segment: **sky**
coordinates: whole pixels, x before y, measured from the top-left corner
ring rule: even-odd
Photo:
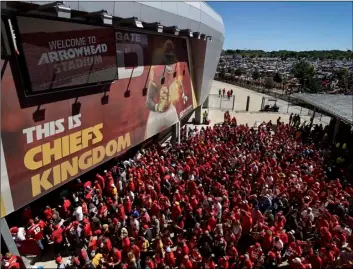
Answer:
[[[267,51],[280,50],[293,50],[297,51],[310,50],[323,50],[338,49],[343,50],[352,49],[352,30],[353,19],[352,17],[353,9],[352,2],[210,2],[206,2],[218,13],[222,16],[225,27],[225,38],[224,49],[259,49]]]

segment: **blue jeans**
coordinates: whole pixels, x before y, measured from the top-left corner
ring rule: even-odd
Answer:
[[[37,243],[40,249],[43,250],[44,250],[44,247],[42,243],[42,240],[38,240]]]

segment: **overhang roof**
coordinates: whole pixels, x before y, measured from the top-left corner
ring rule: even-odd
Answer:
[[[353,125],[353,95],[347,95],[339,94],[335,95],[331,94],[307,94],[297,93],[292,95],[295,98],[311,105],[331,115],[340,119],[348,124]]]

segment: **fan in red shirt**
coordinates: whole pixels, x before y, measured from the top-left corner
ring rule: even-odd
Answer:
[[[176,260],[173,252],[170,247],[167,247],[165,257],[165,261],[166,265],[167,265],[173,268],[176,264]]]
[[[315,251],[315,253],[309,257],[309,260],[312,266],[312,269],[322,269],[323,263],[322,259],[319,254],[318,251]]]
[[[156,267],[154,261],[149,257],[147,257],[146,260],[146,266],[147,266],[151,269],[155,269]]]
[[[125,197],[123,204],[124,206],[125,213],[130,214],[132,210],[132,203],[130,199],[128,198],[130,197]]]
[[[64,216],[66,217],[70,216],[71,212],[70,210],[71,206],[71,204],[70,200],[65,198],[64,196],[63,198],[63,202],[62,209],[63,207]]]
[[[292,242],[289,246],[285,254],[288,258],[288,262],[291,262],[292,259],[296,257],[301,257],[302,255],[302,250],[301,245],[299,240]]]
[[[96,177],[96,178],[102,190],[105,188],[105,181],[104,177],[103,177],[99,174],[97,172]]]
[[[333,264],[334,260],[334,256],[332,251],[328,250],[328,248],[320,248],[319,250],[319,254],[322,260],[324,268],[325,267]]]
[[[257,244],[250,246],[250,247],[247,252],[252,263],[253,263],[257,266],[261,266],[263,264],[264,260],[264,254],[262,250],[261,246],[259,243],[255,243]]]
[[[250,231],[252,226],[252,218],[250,213],[243,210],[241,210],[240,215],[240,220],[242,228],[242,235],[246,235],[249,234]]]
[[[234,268],[249,269],[253,269],[254,267],[254,266],[248,254],[243,255],[245,256],[240,256],[239,259],[240,263],[240,267],[236,267],[236,266],[235,264]],[[232,267],[231,269],[233,269]]]
[[[21,258],[14,255],[10,253],[6,253],[5,257],[3,258],[2,265],[3,265],[5,269],[16,269],[25,268],[25,267],[23,263]]]
[[[44,213],[45,217],[45,218],[48,222],[52,217],[53,213],[52,209],[48,206],[46,206],[46,208],[43,213]]]
[[[262,239],[262,247],[266,252],[270,250],[272,248],[273,242],[272,230],[266,230]]]
[[[127,254],[130,250],[131,244],[129,237],[127,235],[123,237],[122,240],[122,246],[123,252]]]
[[[84,219],[83,220],[83,233],[84,237],[88,238],[92,236],[93,234],[91,229],[91,225],[88,219],[86,218]]]
[[[67,220],[64,224],[64,234],[67,241],[71,246],[75,244],[75,240],[76,240],[75,236],[76,234],[76,230],[73,224],[68,221]]]
[[[63,229],[57,225],[55,225],[52,234],[51,239],[54,243],[54,249],[56,254],[59,254],[61,252],[63,245]]]
[[[121,263],[122,259],[122,255],[120,250],[114,247],[112,250],[111,254],[113,262],[112,262],[114,266],[119,265]]]
[[[100,218],[104,219],[102,220],[107,220],[108,216],[108,209],[106,205],[102,203],[100,203],[99,208],[99,214]]]
[[[193,268],[193,264],[191,260],[190,260],[188,255],[185,255],[183,258],[182,262],[181,260],[180,268],[183,269],[191,269]]]
[[[228,256],[224,256],[220,258],[218,262],[218,266],[220,266],[220,268],[227,269],[229,269],[229,258]]]
[[[182,214],[182,211],[180,207],[179,202],[175,202],[175,203],[172,209],[172,218],[175,222],[177,218],[178,217]]]
[[[39,221],[40,220],[36,218],[35,222],[31,219],[29,222],[30,225],[27,231],[27,237],[28,235],[31,239],[32,238],[37,241],[38,245],[41,250],[44,250],[44,245],[43,247],[42,241],[44,238],[43,228],[40,224]]]
[[[290,268],[293,269],[311,269],[312,267],[310,263],[305,263],[305,261],[304,261],[298,257],[297,257],[293,259],[290,264]]]
[[[123,204],[119,204],[117,210],[118,218],[120,222],[122,222],[123,225],[125,225],[126,216],[125,211]]]
[[[140,260],[141,252],[140,248],[135,244],[133,244],[132,243],[131,250],[135,256],[136,260]]]

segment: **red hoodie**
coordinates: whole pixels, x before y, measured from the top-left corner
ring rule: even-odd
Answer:
[[[310,257],[309,260],[312,266],[312,269],[322,269],[323,263],[321,257],[318,255],[314,255]]]
[[[245,212],[245,214],[241,216],[240,221],[241,221],[242,231],[242,235],[245,235],[249,233],[252,226],[252,218],[249,212]]]
[[[272,247],[273,243],[273,238],[272,234],[270,234],[267,232],[266,231],[262,240],[262,247],[265,251],[269,251]]]
[[[174,253],[172,252],[168,252],[170,253],[166,253],[165,257],[165,261],[166,265],[173,267],[174,267],[176,263]]]

